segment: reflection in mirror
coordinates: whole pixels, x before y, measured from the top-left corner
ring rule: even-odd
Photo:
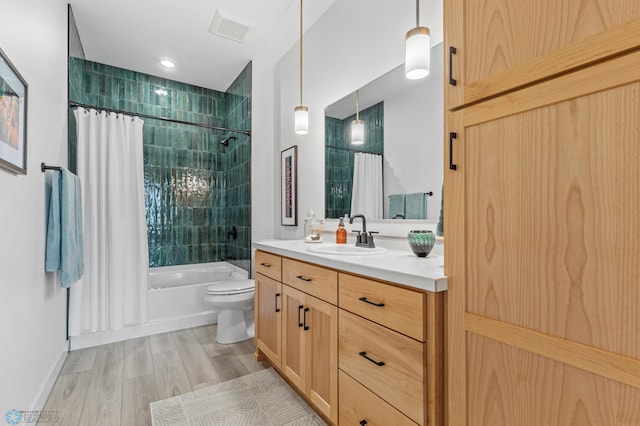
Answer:
[[[407,80],[401,65],[359,89],[359,115],[365,126],[364,144],[354,145],[350,142],[351,123],[356,117],[356,92],[350,94],[325,108],[325,217],[332,218],[361,213],[372,219],[390,219],[397,218],[438,220],[440,214],[443,177],[443,52],[441,43],[431,48],[431,74],[423,80]],[[382,163],[381,171],[374,165],[374,173],[370,172],[370,163]]]

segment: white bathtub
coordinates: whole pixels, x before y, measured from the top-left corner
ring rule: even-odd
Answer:
[[[227,262],[210,263],[150,268],[148,278],[148,321],[144,324],[129,326],[117,331],[108,331],[84,334],[70,337],[70,349],[74,350],[145,336],[209,324],[217,322],[217,313],[213,311],[204,302],[205,289],[214,282],[230,280],[248,279],[248,272]]]
[[[248,272],[226,262],[209,263],[150,268],[148,283],[148,321],[155,321],[186,317],[205,314],[215,314],[204,302],[205,289],[214,282],[248,279]]]

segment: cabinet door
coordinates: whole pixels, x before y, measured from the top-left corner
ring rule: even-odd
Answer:
[[[640,425],[640,263],[637,256],[640,251],[640,167],[639,123],[640,53],[636,52],[456,112],[448,122],[458,134],[455,156],[458,170],[447,172],[445,179],[463,208],[456,211],[445,205],[447,245],[445,268],[449,279],[449,419],[451,426],[467,425]]]
[[[618,52],[625,52],[637,46],[640,35],[640,2],[633,0],[614,1],[608,0],[541,0],[519,1],[489,0],[444,0],[445,30],[445,68],[450,77],[445,79],[446,102],[449,109],[476,101],[602,60]],[[450,54],[450,47],[455,48],[456,54]],[[451,79],[456,80],[455,86],[450,83]]]
[[[335,423],[337,423],[338,409],[337,371],[338,309],[337,307],[312,296],[306,296],[306,305],[309,309],[306,318],[306,330],[304,331],[305,347],[304,357],[306,362],[306,369],[307,373],[305,393],[316,407],[326,416]]]
[[[304,359],[304,317],[309,318],[309,314],[308,309],[305,305],[306,299],[306,295],[300,291],[283,284],[283,307],[282,340],[283,349],[282,360],[282,370],[286,377],[301,391],[305,392],[305,373],[306,365]]]
[[[281,323],[282,301],[282,284],[272,279],[257,273],[255,276],[256,286],[255,304],[256,310],[256,340],[257,348],[277,367],[281,367]]]

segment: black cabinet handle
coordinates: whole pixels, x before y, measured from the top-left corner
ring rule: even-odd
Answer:
[[[376,361],[367,356],[367,353],[363,351],[358,354],[373,363],[379,366],[383,366],[386,364],[382,361]]]
[[[360,297],[359,300],[366,303],[373,305],[377,307],[383,307],[386,305],[383,303],[377,303],[369,301],[366,297]]]
[[[457,49],[453,46],[450,46],[449,51],[449,84],[453,86],[457,86],[457,80],[453,78],[453,64],[452,66],[453,59],[453,55],[457,53]]]
[[[457,133],[455,132],[450,132],[449,137],[449,169],[452,170],[457,170],[457,165],[453,163],[453,142],[457,137]]]
[[[309,329],[309,326],[307,326],[307,312],[311,309],[307,307],[308,308],[304,308],[303,319],[303,323],[304,325],[303,330],[305,330],[305,331]]]
[[[281,294],[280,293],[276,293],[275,296],[275,313],[280,312],[280,308],[278,306],[278,298],[279,298]]]
[[[270,268],[271,266],[271,264],[267,263],[263,263],[265,262],[259,264],[263,266],[265,266],[263,267]]]
[[[297,279],[302,280],[306,282],[311,282],[312,280],[311,278],[305,277],[301,275],[296,276]]]
[[[303,305],[299,305],[298,308],[298,327],[303,327],[303,322],[301,322],[301,312],[304,306]]]
[[[367,424],[368,422],[367,421],[363,419],[364,420],[362,420],[358,423],[362,426],[368,425]]]

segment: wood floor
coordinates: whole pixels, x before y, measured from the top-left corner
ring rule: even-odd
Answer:
[[[105,425],[138,426],[151,425],[149,403],[209,386],[270,367],[268,363],[255,361],[253,355],[255,350],[254,339],[230,345],[220,345],[215,342],[216,324],[199,327],[134,339],[70,352],[45,406],[44,410],[55,412],[61,420],[57,423],[39,423],[59,426],[64,425]]]

